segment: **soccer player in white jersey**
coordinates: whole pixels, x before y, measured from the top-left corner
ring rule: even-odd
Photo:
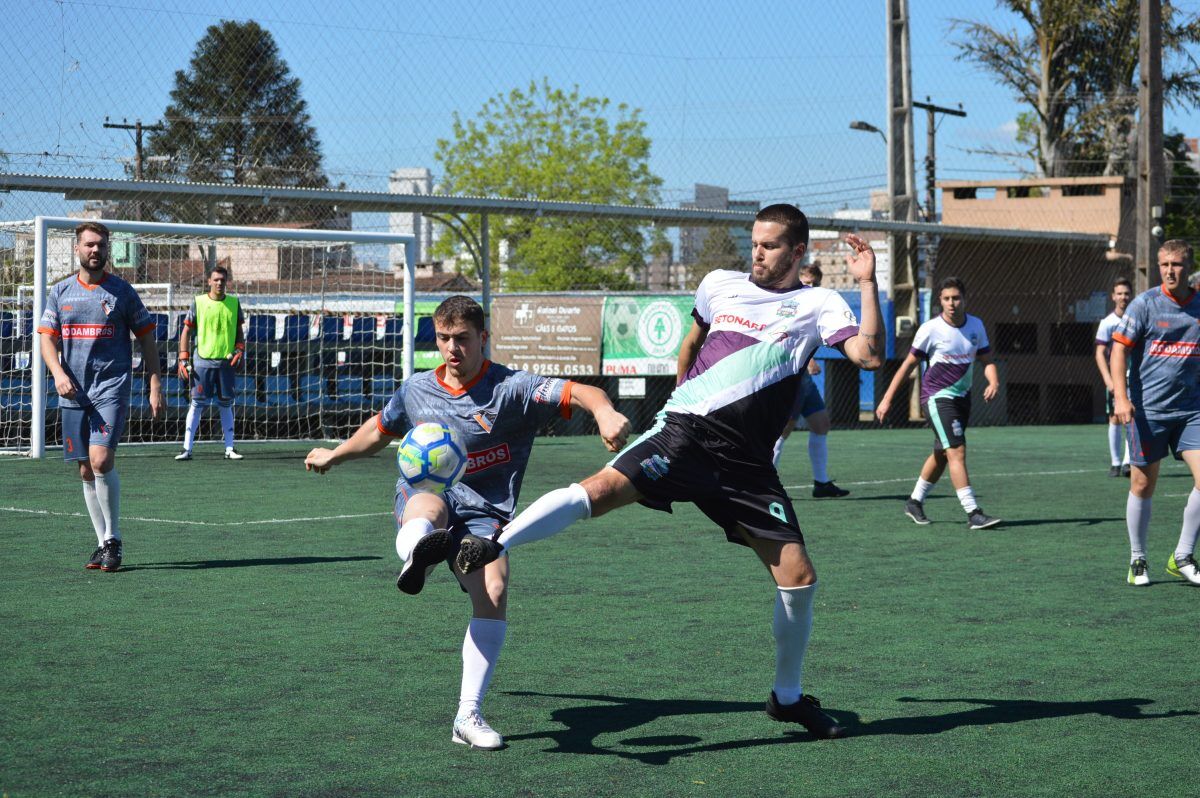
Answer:
[[[1127,530],[1132,551],[1127,583],[1138,586],[1149,584],[1146,550],[1152,499],[1158,478],[1160,462],[1171,448],[1179,454],[1190,470],[1194,484],[1184,510],[1180,537],[1165,569],[1169,574],[1200,585],[1194,551],[1200,524],[1200,295],[1186,282],[1193,265],[1193,250],[1183,239],[1166,240],[1157,252],[1161,285],[1139,295],[1128,305],[1120,327],[1114,332],[1110,369],[1113,385],[1115,414],[1120,422],[1131,425],[1131,481],[1126,510]]]
[[[778,470],[785,442],[801,418],[809,431],[808,450],[813,479],[813,498],[837,498],[849,495],[850,491],[836,485],[828,476],[828,447],[827,440],[831,422],[826,406],[813,378],[821,373],[821,369],[815,359],[811,359],[797,394],[796,403],[791,415],[774,447],[773,463]],[[820,267],[814,264],[801,265],[799,275],[802,283],[816,287],[821,285],[823,275]]]
[[[1095,339],[1095,358],[1098,369],[1105,384],[1105,403],[1108,420],[1108,438],[1110,457],[1110,477],[1130,476],[1128,431],[1126,425],[1119,422],[1114,411],[1113,384],[1109,368],[1109,362],[1112,345],[1112,334],[1118,327],[1133,296],[1132,282],[1127,278],[1121,277],[1114,282],[1111,296],[1115,310],[1100,321]],[[1124,455],[1122,459],[1122,441],[1124,441]]]
[[[772,449],[790,414],[806,364],[821,343],[837,347],[862,369],[879,368],[884,345],[873,252],[865,239],[847,235],[849,273],[860,285],[863,312],[862,327],[838,292],[804,285],[797,275],[808,245],[808,220],[796,207],[778,203],[758,212],[751,234],[753,260],[749,271],[714,270],[704,277],[696,293],[693,324],[678,356],[677,385],[651,428],[600,471],[582,481],[539,497],[495,538],[469,535],[462,543],[456,563],[467,572],[495,559],[511,548],[556,534],[573,523],[637,502],[668,512],[673,501],[691,502],[722,529],[730,542],[747,546],[762,560],[776,586],[772,600],[776,658],[775,682],[766,705],[767,715],[778,721],[800,723],[817,738],[842,737],[846,730],[820,708],[820,702],[801,691],[802,668],[812,624],[816,572],[807,552],[796,514],[772,463]]]
[[[78,273],[50,287],[38,329],[42,356],[53,377],[61,414],[64,460],[77,462],[87,509],[98,543],[85,567],[110,572],[120,569],[124,552],[119,524],[120,481],[115,466],[116,448],[122,436],[130,405],[133,364],[130,335],[137,339],[149,378],[151,416],[157,417],[163,405],[158,354],[154,336],[155,324],[135,290],[123,279],[105,271],[109,253],[109,231],[106,226],[89,220],[76,227],[74,251],[79,263]]]
[[[421,591],[427,575],[441,562],[452,563],[461,538],[469,532],[489,536],[512,518],[536,432],[555,415],[570,417],[573,410],[584,410],[595,418],[601,439],[610,451],[618,451],[629,435],[629,423],[600,388],[511,369],[487,360],[483,353],[487,338],[482,307],[466,296],[453,296],[439,305],[433,315],[436,343],[445,364],[405,380],[383,409],[336,449],[314,448],[305,459],[306,468],[321,473],[344,461],[375,454],[419,422],[440,421],[456,431],[469,455],[465,477],[444,495],[414,491],[399,479],[394,512],[399,523],[395,549],[404,563],[396,585],[411,595]],[[459,707],[453,724],[452,741],[477,748],[497,749],[504,741],[484,720],[480,707],[496,666],[506,634],[506,600],[510,569],[505,558],[469,575],[454,571],[471,600],[472,614],[462,648],[463,667]]]
[[[969,422],[974,361],[983,362],[987,384],[982,397],[990,402],[999,391],[998,371],[991,358],[988,338],[982,320],[965,312],[965,288],[960,278],[948,277],[941,281],[937,294],[942,313],[919,326],[910,350],[876,409],[876,417],[882,422],[886,417],[896,393],[920,360],[927,363],[921,382],[920,399],[935,434],[932,453],[927,457],[905,509],[905,514],[920,526],[931,523],[924,511],[924,499],[949,465],[952,482],[971,529],[985,529],[1000,523],[1000,519],[987,515],[979,506],[970,483],[966,461],[965,431]]]

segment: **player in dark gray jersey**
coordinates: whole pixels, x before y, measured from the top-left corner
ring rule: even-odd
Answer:
[[[133,364],[130,337],[137,337],[150,379],[150,408],[156,418],[163,404],[157,347],[154,338],[155,325],[135,290],[124,280],[104,270],[108,261],[109,231],[103,224],[85,221],[76,228],[75,253],[79,263],[79,273],[51,286],[38,328],[42,356],[53,377],[60,407],[65,461],[78,461],[85,501],[99,543],[84,567],[112,572],[120,568],[123,553],[119,523],[120,482],[115,467],[115,450],[121,438],[130,403]]]
[[[306,468],[321,473],[345,461],[375,454],[419,422],[438,421],[457,431],[469,455],[465,477],[444,495],[413,491],[402,479],[397,482],[395,513],[399,523],[396,551],[405,563],[396,584],[403,592],[418,593],[428,575],[441,561],[452,563],[463,535],[491,535],[512,519],[536,431],[557,414],[568,418],[573,410],[582,409],[594,417],[607,450],[619,451],[630,431],[627,419],[613,408],[606,394],[598,388],[510,369],[487,360],[482,352],[487,339],[482,308],[468,297],[455,296],[440,304],[433,314],[436,341],[445,365],[405,380],[381,412],[367,421],[352,437],[335,448],[314,448],[305,459]],[[452,741],[480,748],[500,748],[504,741],[485,721],[479,710],[506,635],[506,594],[510,571],[505,557],[469,575],[453,570],[471,599],[473,612],[463,644],[463,670],[459,707],[453,726]]]

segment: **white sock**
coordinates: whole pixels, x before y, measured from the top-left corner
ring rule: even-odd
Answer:
[[[1146,548],[1148,529],[1151,517],[1152,502],[1151,498],[1140,499],[1130,492],[1127,498],[1126,516],[1128,537],[1129,537],[1131,553],[1130,557],[1131,561],[1146,558]]]
[[[576,482],[567,487],[552,491],[535,500],[530,506],[505,526],[497,540],[505,550],[520,545],[549,537],[563,530],[576,521],[589,518],[591,514],[590,500],[585,489]]]
[[[503,620],[471,618],[463,643],[462,654],[463,666],[458,713],[460,717],[474,710],[479,710],[489,685],[501,652],[506,634],[507,622]]]
[[[121,540],[119,528],[119,509],[120,481],[115,468],[106,473],[96,473],[95,485],[98,504],[104,520],[105,525],[104,540],[115,538]]]
[[[813,600],[815,589],[814,585],[789,588],[778,587],[775,605],[773,623],[773,631],[776,644],[776,671],[773,689],[778,703],[784,705],[795,703],[800,700],[803,665],[805,654],[813,623]]]
[[[404,523],[397,532],[395,544],[397,553],[401,560],[407,561],[418,541],[435,529],[431,521],[424,518],[414,518]]]
[[[782,436],[776,441],[773,452],[773,464],[778,471],[783,449],[786,439]]]
[[[970,513],[978,509],[978,505],[974,495],[973,489],[969,486],[956,490],[957,496],[965,512]]]
[[[227,451],[232,450],[234,446],[234,419],[232,406],[219,406],[220,418],[223,434],[224,444]]]
[[[198,430],[203,412],[203,408],[198,405],[194,402],[190,402],[186,420],[186,428],[183,446],[184,450],[191,452],[195,441],[195,437]]]
[[[98,499],[95,481],[82,480],[84,498],[97,538],[98,545],[102,545],[105,535],[106,523]]]
[[[1130,465],[1130,432],[1129,425],[1121,425],[1122,432],[1122,436],[1124,440],[1124,453],[1121,465],[1126,466]]]
[[[1108,437],[1110,456],[1112,466],[1117,466],[1121,465],[1121,443],[1124,436],[1124,426],[1120,424],[1110,424],[1108,427]]]
[[[827,436],[809,432],[808,441],[808,450],[814,481],[819,482],[828,482],[827,464],[828,459]]]
[[[1181,532],[1175,551],[1176,561],[1193,553],[1200,528],[1200,491],[1193,487],[1185,507]]]
[[[929,482],[919,477],[911,494],[911,498],[918,502],[923,502],[935,483]]]

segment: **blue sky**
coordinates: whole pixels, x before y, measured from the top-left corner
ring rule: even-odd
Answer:
[[[449,135],[454,112],[469,118],[489,97],[542,79],[640,109],[654,144],[650,166],[664,179],[663,201],[670,204],[690,199],[694,182],[724,185],[743,198],[797,201],[817,214],[866,203],[868,189],[885,184],[884,144],[878,136],[848,129],[854,118],[885,128],[885,0],[848,0],[839,4],[800,0],[753,9],[744,4],[671,0],[394,2],[290,0],[225,2],[23,0],[7,3],[0,103],[0,149],[10,153],[8,170],[115,177],[134,150],[131,135],[102,128],[103,118],[157,120],[167,104],[175,70],[185,68],[205,28],[223,19],[254,19],[271,31],[294,75],[300,77],[331,175],[354,189],[384,190],[390,169],[422,165],[438,171],[433,155],[437,139]],[[1013,150],[1014,118],[1022,109],[1008,91],[969,64],[955,60],[949,23],[953,16],[1013,25],[991,0],[910,0],[914,98],[965,107],[966,119],[944,118],[938,132],[939,178],[967,179],[1017,175],[1015,162],[970,152],[982,149]],[[1200,110],[1167,110],[1166,128],[1200,136]],[[925,119],[920,113],[914,126],[918,174],[924,153]],[[1195,1],[1176,4],[1195,13]]]

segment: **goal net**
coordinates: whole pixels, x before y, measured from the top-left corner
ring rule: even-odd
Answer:
[[[228,293],[238,296],[245,319],[246,354],[236,376],[235,429],[237,440],[343,438],[383,405],[401,379],[413,370],[432,366],[431,301],[416,302],[412,290],[412,236],[332,230],[185,225],[103,220],[112,232],[110,247],[111,270],[135,286],[153,319],[166,405],[159,420],[151,417],[147,373],[135,343],[130,413],[123,442],[182,441],[189,400],[188,386],[177,375],[180,331],[194,296],[207,292],[207,277],[214,265],[224,266],[231,272]],[[48,287],[78,271],[73,253],[74,227],[82,220],[41,217],[31,222],[0,223],[0,251],[4,254],[0,276],[0,451],[41,456],[46,446],[61,445],[57,395],[38,351],[37,323]],[[197,450],[222,437],[217,409],[206,410],[197,438]]]

